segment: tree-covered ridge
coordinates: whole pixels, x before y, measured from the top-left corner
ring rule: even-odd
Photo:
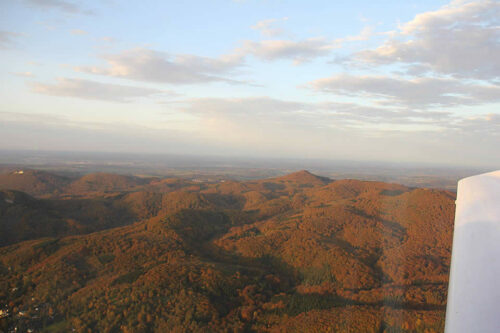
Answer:
[[[443,328],[455,198],[450,192],[407,188],[401,185],[350,180],[332,181],[301,172],[289,176],[258,181],[177,186],[167,191],[138,190],[133,192],[102,195],[91,200],[109,200],[109,207],[125,207],[135,223],[90,234],[38,239],[0,248],[0,301],[10,313],[0,321],[4,327],[33,328],[55,332],[73,329],[80,332],[153,332],[254,332],[325,332],[439,332]]]

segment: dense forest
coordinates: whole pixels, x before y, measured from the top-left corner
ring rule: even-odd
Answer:
[[[441,332],[443,328],[452,234],[455,194],[447,191],[410,188],[401,185],[355,180],[332,180],[301,171],[282,177],[244,182],[224,181],[205,183],[177,178],[144,178],[106,174],[92,174],[73,179],[36,171],[0,175],[0,316],[0,329],[4,331],[83,332]]]

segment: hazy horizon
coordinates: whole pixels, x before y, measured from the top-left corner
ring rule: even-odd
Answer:
[[[27,164],[23,160],[40,158],[45,163],[57,163],[70,156],[75,159],[70,161],[89,159],[93,161],[97,159],[101,159],[109,163],[126,160],[136,162],[171,162],[175,164],[179,162],[200,162],[207,161],[211,163],[248,163],[248,167],[291,167],[295,169],[306,169],[312,165],[329,166],[336,165],[346,167],[372,167],[405,168],[423,169],[430,168],[449,170],[463,170],[492,171],[498,166],[494,165],[458,165],[443,163],[432,163],[405,161],[394,161],[355,159],[316,158],[298,157],[267,156],[215,154],[194,154],[189,152],[181,153],[124,152],[102,151],[33,150],[25,149],[0,149],[3,156],[0,156],[0,164]],[[215,164],[208,164],[207,167],[213,166]]]
[[[470,1],[368,2],[297,2],[244,0],[124,3],[109,1],[24,0],[0,4],[0,58],[3,64],[0,74],[0,149],[12,151],[55,151],[169,154],[259,158],[310,159],[491,168],[500,164],[500,82],[499,3],[495,1]]]
[[[237,157],[206,155],[127,153],[79,152],[8,151],[0,150],[0,175],[12,174],[20,170],[44,171],[74,178],[93,173],[116,174],[145,177],[194,179],[198,181],[213,182],[223,180],[233,180],[237,181],[265,179],[286,175],[302,170],[306,170],[316,175],[338,180],[343,179],[352,179],[402,184],[411,187],[436,188],[455,191],[459,179],[496,170],[494,168],[460,167],[447,165],[403,163],[380,161],[354,161],[321,159]]]

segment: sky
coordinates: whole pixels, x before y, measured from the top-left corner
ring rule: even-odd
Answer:
[[[500,1],[480,1],[289,1],[279,0],[121,1],[14,0],[0,2],[0,149],[11,150],[128,152],[255,157],[317,158],[331,160],[376,161],[465,166],[499,167],[500,161]]]

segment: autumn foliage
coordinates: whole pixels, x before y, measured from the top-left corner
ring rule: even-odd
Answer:
[[[454,194],[446,191],[408,188],[397,184],[351,180],[334,181],[302,171],[284,177],[244,182],[195,183],[184,180],[169,180],[124,178],[99,174],[75,181],[64,180],[55,192],[33,193],[37,198],[12,190],[0,191],[0,229],[12,236],[2,238],[2,243],[11,245],[0,248],[0,305],[9,309],[11,316],[0,320],[5,327],[36,328],[54,332],[63,332],[74,329],[78,332],[400,332],[441,332],[443,328],[454,212]]]

